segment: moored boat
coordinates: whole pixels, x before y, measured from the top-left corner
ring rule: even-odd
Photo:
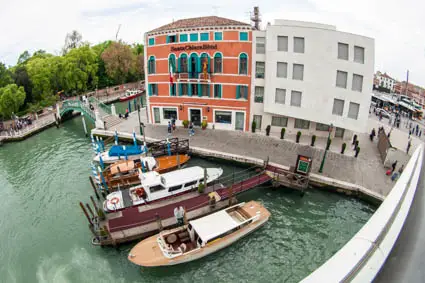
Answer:
[[[105,212],[114,212],[127,207],[143,205],[154,201],[158,201],[162,200],[189,192],[198,187],[199,183],[205,183],[204,177],[205,173],[204,168],[198,166],[194,166],[162,174],[154,171],[143,173],[139,172],[141,184],[127,189],[110,193],[106,198],[103,205]],[[216,180],[222,175],[223,171],[221,168],[206,168],[206,183],[208,184]]]
[[[251,202],[239,204],[198,219],[190,221],[188,225],[184,225],[171,230],[163,231],[140,242],[129,252],[128,259],[135,264],[146,267],[165,266],[174,265],[191,261],[201,258],[226,247],[259,228],[268,221],[270,214],[268,210],[258,202],[250,201]]]
[[[140,157],[140,160],[121,160],[114,163],[107,167],[103,172],[104,177],[108,188],[113,190],[119,186],[123,188],[140,184],[139,173],[139,169],[145,172],[151,171],[155,171],[161,174],[169,172],[175,169],[179,166],[183,166],[189,161],[190,157],[186,154],[180,154],[178,155],[162,156],[157,158],[151,157]]]
[[[143,92],[142,90],[134,89],[132,90],[127,90],[123,96],[119,97],[119,101],[125,101],[136,98],[136,97],[141,96]]]
[[[140,159],[140,155],[147,152],[147,148],[143,145],[113,145],[107,153],[106,151],[99,154],[94,157],[93,160],[100,163],[100,157],[102,158],[102,162],[106,164],[110,164],[116,162],[120,160],[136,160]]]

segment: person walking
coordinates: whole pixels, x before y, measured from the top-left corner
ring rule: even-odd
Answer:
[[[392,167],[391,173],[393,173],[395,170],[397,164],[397,160],[392,164],[391,168]]]
[[[171,136],[172,128],[171,123],[172,122],[168,121],[168,125],[167,129],[168,133],[168,136]]]
[[[375,136],[376,136],[376,132],[374,128],[373,128],[370,135],[370,139],[372,142]]]
[[[409,138],[407,146],[406,153],[409,154],[409,152],[411,145],[411,141]]]
[[[194,123],[190,122],[189,127],[189,136],[193,136],[195,134],[193,126],[193,124]]]
[[[174,116],[173,115],[171,122],[173,131],[177,130],[176,129],[176,120]]]

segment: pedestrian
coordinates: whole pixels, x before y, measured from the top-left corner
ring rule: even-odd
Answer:
[[[392,164],[391,168],[392,167],[391,173],[393,173],[395,170],[397,164],[397,160]]]
[[[404,169],[404,163],[399,169],[398,171],[400,175],[401,175]]]
[[[372,142],[376,134],[374,127],[373,130],[372,130],[370,135],[370,139]]]
[[[409,154],[409,152],[411,145],[411,141],[409,138],[407,146],[406,153]]]
[[[194,123],[190,122],[189,127],[189,136],[193,136],[195,134],[193,126],[193,124]]]
[[[175,131],[176,127],[176,120],[174,116],[173,115],[171,122],[173,131]]]
[[[357,135],[355,134],[353,138],[352,145],[354,145],[357,139]]]
[[[168,121],[168,128],[167,126],[168,136],[170,136],[171,135],[172,129],[171,123],[172,122]]]

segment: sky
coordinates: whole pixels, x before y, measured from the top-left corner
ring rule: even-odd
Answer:
[[[15,65],[20,54],[27,49],[30,53],[42,49],[54,54],[59,54],[67,33],[77,29],[82,35],[84,40],[93,44],[114,39],[119,26],[121,26],[117,38],[129,43],[143,42],[143,36],[145,32],[178,19],[214,15],[242,21],[249,23],[249,13],[254,6],[259,6],[263,27],[269,22],[273,23],[274,19],[285,19],[317,22],[336,26],[338,30],[375,38],[375,69],[388,73],[396,79],[404,80],[408,69],[410,82],[425,86],[425,19],[424,15],[425,1],[417,0],[358,0],[354,1],[334,0],[265,0],[261,1],[243,0],[217,0],[211,1],[179,0],[75,0],[71,1],[57,0],[0,0],[0,26],[2,26],[2,40],[0,44],[0,61],[8,65]]]

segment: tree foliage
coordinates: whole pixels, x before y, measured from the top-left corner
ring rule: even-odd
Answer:
[[[29,52],[26,49],[18,58],[18,65],[21,64],[25,63],[31,56]]]
[[[3,63],[0,63],[0,87],[3,87],[9,84],[13,83],[13,81],[10,70],[9,71]]]
[[[24,104],[25,98],[25,91],[23,87],[19,87],[15,84],[10,84],[0,89],[0,112],[3,117],[10,117],[14,113],[18,112],[20,107]]]
[[[101,56],[102,59],[105,63],[106,72],[109,77],[113,78],[115,82],[120,83],[124,83],[129,74],[134,71],[135,65],[135,56],[131,49],[129,45],[124,44],[121,42],[113,42],[109,47],[105,49]]]
[[[78,31],[74,30],[72,32],[67,34],[65,39],[65,43],[63,48],[62,50],[63,54],[69,53],[68,52],[73,49],[80,47],[82,44],[82,36]]]

